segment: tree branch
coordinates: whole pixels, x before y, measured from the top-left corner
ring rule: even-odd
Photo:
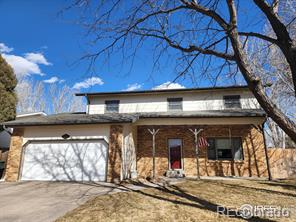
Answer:
[[[181,0],[187,7],[205,15],[212,18],[225,30],[229,29],[228,28],[228,25],[226,21],[217,13],[215,11],[208,8],[204,7],[200,5],[194,1],[189,2],[185,0]]]
[[[234,55],[229,54],[221,52],[214,50],[208,49],[210,48],[217,44],[218,44],[218,42],[222,41],[221,39],[206,47],[201,47],[193,45],[191,45],[188,47],[184,47],[177,43],[175,43],[168,37],[164,35],[161,36],[153,33],[142,33],[133,31],[134,34],[141,35],[148,37],[152,37],[164,40],[173,48],[177,49],[183,52],[189,53],[194,52],[199,52],[202,54],[207,55],[211,55],[228,60],[230,60],[234,61],[235,59]],[[221,38],[223,39],[227,38],[225,37]]]
[[[272,101],[266,94],[261,80],[254,74],[247,61],[248,60],[243,50],[242,46],[240,42],[238,33],[237,28],[237,17],[235,5],[233,0],[227,0],[228,9],[229,9],[231,29],[229,33],[230,38],[236,59],[237,64],[249,87],[252,92],[261,106],[272,119],[290,136],[293,141],[296,141],[296,124],[289,119]]]
[[[282,41],[289,42],[292,44],[292,40],[290,36],[288,31],[287,31],[286,27],[281,21],[278,15],[274,12],[273,7],[274,6],[269,6],[267,2],[264,0],[253,0],[255,3],[266,16],[270,23],[279,41],[282,42]]]
[[[287,28],[281,21],[274,9],[274,4],[273,6],[269,6],[267,2],[264,0],[253,0],[255,3],[266,16],[272,27],[277,37],[278,45],[285,57],[290,66],[294,87],[295,90],[296,88],[296,41],[293,41],[289,34]],[[296,94],[296,89],[295,92]]]
[[[272,43],[278,45],[278,43],[277,39],[272,38],[262,34],[254,32],[238,32],[239,35],[243,36],[252,37],[256,37],[258,38]]]

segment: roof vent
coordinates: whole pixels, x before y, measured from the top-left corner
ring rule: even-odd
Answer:
[[[68,134],[63,134],[61,137],[66,140],[67,139],[71,138],[70,137],[70,135]]]

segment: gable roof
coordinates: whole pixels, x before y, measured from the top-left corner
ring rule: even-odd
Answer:
[[[31,116],[22,118],[7,122],[1,123],[7,127],[39,126],[46,125],[68,125],[91,124],[101,124],[124,123],[131,123],[135,122],[139,119],[158,118],[224,118],[231,118],[254,117],[265,117],[266,115],[263,110],[215,110],[207,111],[185,112],[165,112],[143,113],[119,113],[97,114],[75,113],[64,113],[45,116]]]
[[[83,93],[77,93],[74,95],[79,96],[87,96],[85,97],[92,96],[96,96],[115,95],[128,95],[147,94],[156,94],[163,93],[182,92],[189,92],[206,91],[225,90],[237,89],[242,90],[248,90],[248,86],[245,85],[241,86],[237,86],[230,86],[210,87],[192,88],[188,88],[168,89],[162,89],[148,90],[128,91],[121,91],[107,92],[103,92]]]

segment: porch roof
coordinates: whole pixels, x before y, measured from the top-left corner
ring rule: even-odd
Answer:
[[[228,117],[263,117],[266,115],[264,111],[260,109],[231,109],[227,110],[215,110],[195,111],[190,111],[184,112],[180,111],[174,112],[163,112],[145,113],[141,113],[139,114],[139,118],[207,118]]]
[[[7,122],[0,124],[8,127],[39,126],[40,125],[68,125],[91,124],[102,124],[131,123],[135,122],[139,119],[158,118],[217,118],[248,117],[265,117],[266,115],[264,111],[259,109],[245,110],[215,110],[205,111],[183,112],[163,112],[141,113],[119,113],[97,114],[75,113],[63,113],[51,115],[43,116],[30,116],[19,118],[15,120]]]

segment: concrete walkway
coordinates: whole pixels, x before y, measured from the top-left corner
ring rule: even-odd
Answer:
[[[12,183],[0,182],[0,221],[3,222],[49,222],[53,221],[67,212],[75,208],[84,203],[91,198],[100,195],[118,192],[126,191],[126,188],[116,185],[108,183],[90,183],[52,182],[22,182]]]

